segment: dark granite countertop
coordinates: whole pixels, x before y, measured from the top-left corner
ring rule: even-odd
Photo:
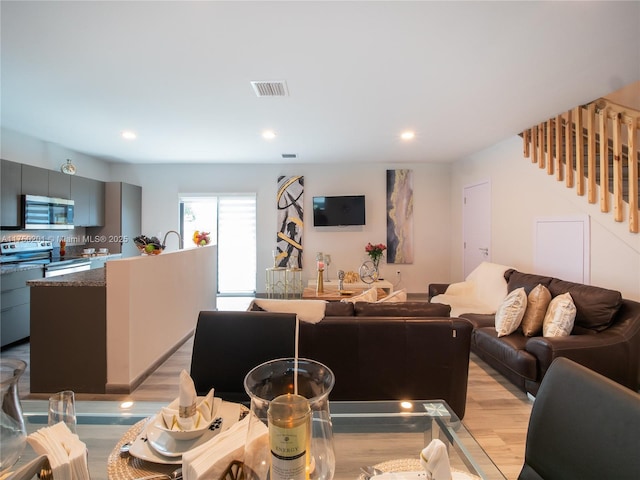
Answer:
[[[106,270],[103,268],[98,268],[96,269],[88,270],[55,277],[32,280],[26,282],[28,286],[33,287],[70,286],[69,287],[106,287]]]

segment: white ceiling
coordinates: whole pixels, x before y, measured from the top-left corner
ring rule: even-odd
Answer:
[[[498,142],[556,114],[640,80],[640,2],[445,2],[359,1],[351,2],[139,1],[1,1],[1,126],[114,162],[147,163],[184,162],[262,163],[293,162],[280,158],[282,153],[295,153],[303,163],[360,162],[401,163],[453,161]],[[250,85],[252,80],[285,80],[290,93],[288,97],[257,98]],[[398,136],[405,128],[417,131],[414,142],[402,142]],[[138,140],[125,142],[119,135],[125,128],[138,132]],[[263,130],[274,129],[278,136],[269,142],[260,137]]]

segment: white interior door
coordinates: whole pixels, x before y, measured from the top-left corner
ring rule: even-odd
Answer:
[[[464,278],[480,264],[484,261],[491,261],[491,196],[490,181],[484,182],[464,187],[463,196],[463,220]]]

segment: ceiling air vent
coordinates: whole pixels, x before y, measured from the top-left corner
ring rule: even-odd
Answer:
[[[258,97],[267,97],[288,96],[287,86],[285,81],[251,81],[252,88]]]
[[[282,156],[283,159],[293,159],[297,158],[297,154],[291,153],[283,153]]]

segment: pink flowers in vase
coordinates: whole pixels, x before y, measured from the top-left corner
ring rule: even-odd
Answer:
[[[386,250],[387,246],[381,243],[377,244],[368,243],[365,248],[366,253],[369,255],[373,262],[377,266],[380,259],[383,255],[384,250]]]

